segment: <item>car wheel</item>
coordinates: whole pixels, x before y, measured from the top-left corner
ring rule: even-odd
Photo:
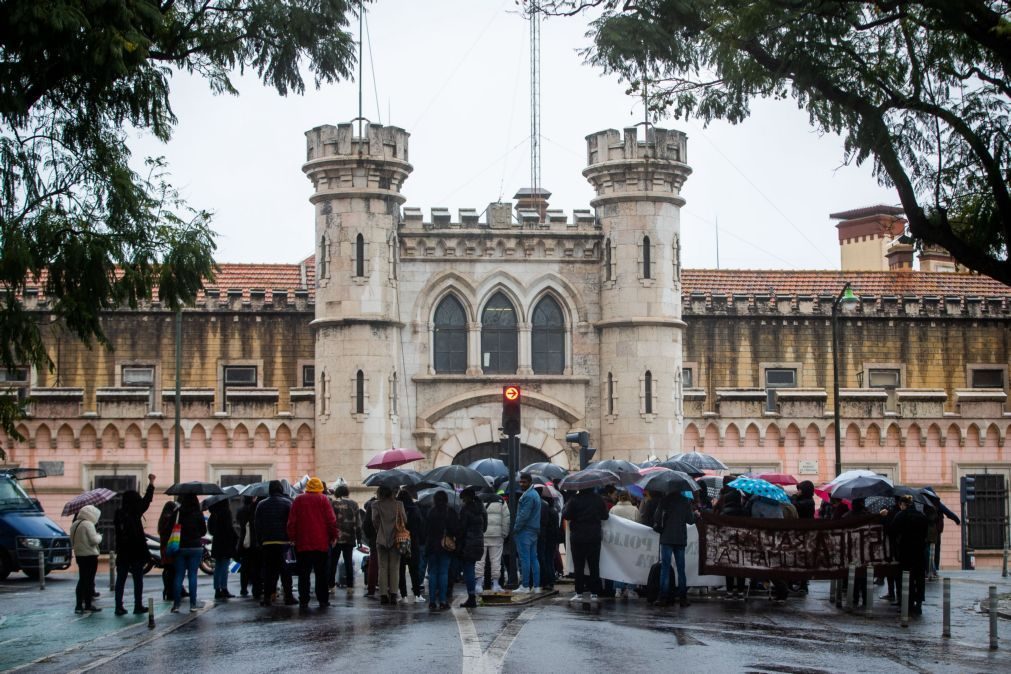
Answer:
[[[23,573],[29,578],[33,580],[38,580],[39,576],[39,571],[36,567],[36,569],[22,569]],[[50,573],[51,569],[47,568],[44,573],[47,577]]]

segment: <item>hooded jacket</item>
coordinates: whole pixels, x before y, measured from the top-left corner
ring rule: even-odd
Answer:
[[[518,503],[514,527],[516,533],[527,532],[532,532],[536,534],[540,528],[540,520],[541,500],[537,491],[531,485],[523,494],[520,498]]]
[[[95,525],[99,520],[101,513],[97,507],[90,505],[83,507],[72,524],[69,532],[74,554],[78,557],[85,557],[98,556],[100,552],[99,547],[103,537],[97,531]]]
[[[257,505],[254,517],[254,529],[259,545],[283,543],[288,543],[287,524],[292,504],[291,500],[281,493],[274,493]]]
[[[507,504],[500,498],[487,504],[486,508],[487,518],[487,528],[484,535],[489,544],[497,545],[501,545],[504,538],[509,535],[511,522],[511,516]]]
[[[665,545],[687,545],[687,524],[695,524],[695,517],[692,508],[692,501],[687,499],[682,494],[672,493],[663,497],[658,506],[654,515],[654,530],[658,530],[660,534],[660,544]]]
[[[484,534],[487,524],[487,514],[481,504],[476,498],[468,502],[464,502],[459,514],[459,524],[460,538],[457,542],[457,552],[465,561],[475,562],[481,559],[484,553]]]
[[[569,522],[570,539],[574,543],[592,543],[599,542],[602,537],[601,522],[609,518],[609,512],[602,497],[590,490],[582,490],[570,498],[563,508],[562,517]]]
[[[228,501],[224,500],[217,503],[210,508],[210,516],[207,523],[208,530],[212,537],[212,556],[216,559],[231,558],[235,556],[238,540],[234,526],[230,507]]]
[[[294,544],[297,551],[329,551],[331,544],[338,536],[338,528],[333,508],[324,493],[308,493],[299,494],[292,504],[287,521],[287,536]]]
[[[142,498],[136,491],[128,491],[123,496],[123,503],[114,516],[114,524],[116,535],[116,565],[131,566],[138,563],[146,563],[150,559],[142,518],[152,502],[154,491],[154,486],[149,484]]]

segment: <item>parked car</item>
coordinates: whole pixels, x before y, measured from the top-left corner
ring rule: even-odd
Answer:
[[[37,469],[14,468],[0,470],[0,580],[6,579],[10,573],[20,570],[30,577],[37,578],[40,572],[46,574],[55,569],[65,569],[70,567],[72,552],[68,534],[45,514],[39,501],[29,496],[21,485],[21,481],[46,477],[45,472]],[[43,553],[43,564],[40,570],[39,552]]]

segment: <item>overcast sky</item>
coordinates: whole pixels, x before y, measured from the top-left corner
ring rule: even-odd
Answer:
[[[406,206],[436,207],[479,209],[501,198],[507,200],[530,182],[529,25],[511,0],[381,0],[368,6],[364,74],[364,116],[374,122],[399,126],[411,133],[409,152],[414,171],[405,184]],[[844,166],[841,138],[817,134],[794,102],[757,102],[750,119],[735,127],[718,121],[705,128],[698,121],[663,119],[657,125],[688,133],[688,162],[694,171],[682,190],[687,203],[682,213],[683,261],[690,268],[717,267],[717,221],[719,229],[719,263],[721,268],[839,268],[839,252],[831,212],[879,203],[898,204],[894,191],[877,185],[869,167]],[[297,262],[313,252],[314,222],[308,199],[312,188],[300,168],[305,159],[305,131],[319,125],[346,122],[357,116],[357,84],[348,82],[284,99],[249,76],[235,78],[241,96],[213,96],[203,80],[177,74],[172,80],[172,104],[180,122],[167,146],[145,137],[131,143],[136,155],[165,155],[175,184],[193,206],[213,211],[221,262]],[[550,208],[588,208],[593,192],[581,174],[586,162],[585,136],[606,128],[623,128],[642,121],[642,102],[625,94],[625,85],[585,64],[577,51],[588,44],[586,17],[547,19],[542,25],[542,186],[552,192]]]

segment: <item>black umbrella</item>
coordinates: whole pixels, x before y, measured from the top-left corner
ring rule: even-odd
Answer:
[[[912,497],[914,504],[927,505],[929,494],[925,490],[901,485],[895,485],[889,493],[897,499],[903,496],[908,496]],[[836,494],[833,491],[833,496]]]
[[[193,481],[189,482],[173,484],[164,493],[168,495],[209,495],[222,494],[223,490],[217,484],[211,483]]]
[[[893,487],[891,481],[881,476],[859,476],[841,483],[833,489],[831,496],[835,498],[851,500],[875,496],[885,496],[893,494]]]
[[[421,474],[416,471],[398,468],[394,468],[375,473],[367,477],[363,482],[365,486],[373,487],[386,486],[392,489],[396,489],[402,486],[413,486],[418,484],[422,478]]]
[[[219,502],[240,496],[240,490],[235,486],[229,486],[222,490],[223,493],[211,496],[201,502],[201,509],[206,510]]]
[[[420,490],[417,495],[417,500],[419,504],[428,507],[434,506],[434,497],[437,492],[442,492],[447,494],[449,506],[457,510],[462,506],[462,502],[458,494],[452,489],[440,487],[433,487]]]
[[[495,458],[483,458],[469,464],[468,467],[485,476],[495,477],[508,476],[509,472],[509,468],[502,460]]]
[[[702,452],[693,451],[672,455],[669,460],[677,460],[682,461],[700,470],[727,470],[727,466],[717,458]]]
[[[653,467],[660,465],[661,461],[658,459],[651,459],[646,461],[638,463],[637,466],[641,469]]]
[[[700,486],[693,480],[691,476],[681,471],[666,470],[653,472],[639,480],[636,484],[643,489],[664,494],[675,492],[692,491],[693,493],[699,490]]]
[[[673,459],[668,459],[668,460],[655,464],[660,467],[664,467],[674,471],[679,471],[693,477],[700,477],[705,475],[704,471],[684,461]]]
[[[558,481],[565,477],[569,472],[559,465],[548,462],[536,462],[525,467],[520,471],[534,475],[540,475],[551,481]]]
[[[261,498],[269,497],[269,487],[270,481],[262,481],[257,483],[253,483],[243,488],[240,493],[242,497]],[[292,499],[295,495],[294,491],[287,480],[282,479],[281,482],[284,494]]]
[[[616,459],[609,459],[591,463],[587,467],[588,469],[603,470],[614,472],[621,478],[621,483],[624,485],[632,484],[641,478],[639,467],[635,464],[628,461]]]
[[[483,475],[475,470],[466,466],[454,465],[449,465],[436,468],[424,474],[423,479],[427,482],[444,482],[456,485],[483,487],[487,485]]]
[[[569,491],[576,491],[584,489],[601,487],[617,484],[621,482],[621,477],[612,471],[606,470],[587,468],[587,469],[570,474],[560,481],[558,489]]]

